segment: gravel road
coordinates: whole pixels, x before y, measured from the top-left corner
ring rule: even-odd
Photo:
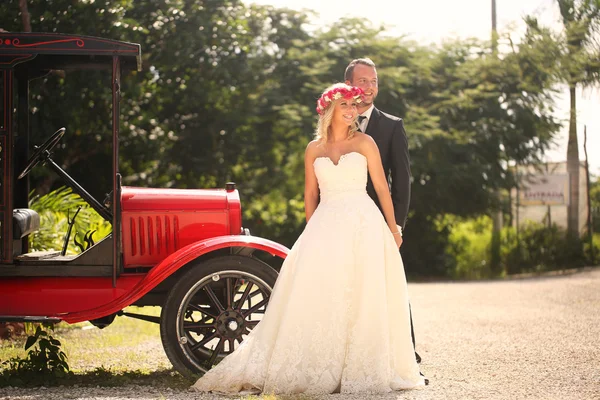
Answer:
[[[409,285],[417,340],[417,349],[423,358],[422,371],[432,380],[429,386],[422,389],[374,396],[344,395],[276,397],[283,400],[351,400],[374,399],[388,400],[411,399],[419,400],[438,399],[600,399],[600,268],[588,268],[577,272],[541,277],[529,277],[499,281],[448,283],[414,283]],[[83,400],[152,399],[172,399],[223,400],[224,396],[199,394],[186,390],[132,385],[118,388],[76,387],[31,389],[9,388],[0,389],[0,399],[78,399]]]

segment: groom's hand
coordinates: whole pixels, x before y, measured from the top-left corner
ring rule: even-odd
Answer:
[[[396,241],[398,248],[400,248],[403,242],[402,235],[403,229],[400,225],[396,225],[397,231],[398,232],[400,232],[400,235],[396,234],[394,237]]]
[[[403,242],[402,236],[398,235],[394,235],[395,240],[398,247],[399,248],[400,248]]]

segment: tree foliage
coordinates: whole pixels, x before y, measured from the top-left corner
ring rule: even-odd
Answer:
[[[414,178],[410,213],[403,250],[409,275],[448,275],[455,263],[446,252],[451,226],[443,223],[445,214],[475,218],[498,206],[493,190],[510,188],[514,183],[509,165],[537,160],[550,143],[558,127],[552,116],[550,56],[535,37],[529,37],[499,56],[491,53],[489,43],[471,40],[449,42],[439,46],[424,46],[402,38],[386,36],[383,31],[360,19],[344,19],[319,30],[308,30],[309,12],[246,4],[239,1],[129,0],[78,1],[53,0],[29,3],[32,31],[57,31],[107,37],[142,44],[143,70],[123,76],[120,168],[127,185],[192,188],[221,187],[228,181],[236,181],[241,194],[245,225],[254,233],[291,246],[303,227],[303,153],[315,130],[314,104],[323,87],[340,80],[350,59],[367,56],[377,62],[380,86],[377,108],[404,118],[408,134]],[[99,199],[110,189],[110,102],[108,76],[99,72],[56,72],[32,84],[32,142],[39,143],[60,125],[68,130],[54,158]],[[62,184],[46,169],[39,167],[32,172],[32,184],[40,190],[49,190]],[[22,31],[18,0],[8,0],[5,30]]]
[[[96,242],[102,239],[111,232],[111,225],[101,217],[78,195],[72,192],[71,188],[61,187],[51,192],[43,195],[38,194],[31,197],[29,207],[37,212],[40,216],[40,228],[34,235],[30,235],[30,249],[34,251],[55,250],[62,250],[70,224],[72,225],[71,232],[65,254],[76,254],[81,252],[81,248],[77,244],[85,245],[85,238],[89,237]]]
[[[570,178],[570,203],[568,209],[568,220],[569,232],[575,239],[579,234],[579,173],[580,169],[579,150],[577,131],[577,108],[576,95],[578,87],[596,85],[600,82],[600,0],[556,0],[561,15],[562,31],[555,32],[548,28],[540,25],[535,17],[526,17],[529,40],[546,50],[553,60],[551,71],[557,81],[565,84],[569,87],[570,103],[569,134],[567,153],[567,168]]]

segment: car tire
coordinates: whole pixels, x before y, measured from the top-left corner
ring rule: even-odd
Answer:
[[[251,257],[233,255],[213,258],[191,266],[190,270],[181,276],[170,291],[161,312],[160,333],[165,353],[177,371],[188,378],[193,378],[203,374],[238,346],[251,329],[258,323],[265,310],[277,277],[277,272],[266,263]]]

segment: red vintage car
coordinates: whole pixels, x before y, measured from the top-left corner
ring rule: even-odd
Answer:
[[[119,111],[121,74],[141,69],[140,45],[94,37],[46,33],[4,33],[0,34],[0,241],[0,321],[65,321],[69,323],[88,321],[99,327],[107,327],[119,314],[159,323],[165,351],[175,368],[185,375],[203,373],[238,345],[260,319],[265,310],[281,264],[289,250],[284,246],[263,238],[252,236],[243,228],[239,193],[234,183],[226,183],[223,188],[189,190],[122,186],[119,170]],[[41,145],[34,147],[29,141],[29,82],[53,70],[90,69],[106,70],[112,86],[112,197],[106,201],[98,201],[52,159],[52,149],[63,139],[68,140],[67,128],[59,128]],[[39,164],[51,169],[112,226],[112,232],[77,255],[68,255],[63,251],[29,252],[28,237],[41,227],[39,215],[29,207],[28,173]],[[123,310],[130,305],[162,307],[160,317],[130,313]]]

